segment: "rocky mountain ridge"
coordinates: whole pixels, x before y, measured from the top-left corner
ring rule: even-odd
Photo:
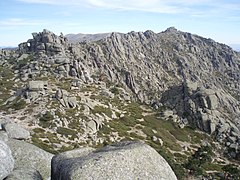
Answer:
[[[171,28],[163,32],[164,35],[154,33],[150,31],[143,33],[138,33],[132,32],[125,35],[114,33],[103,41],[91,44],[83,44],[71,46],[63,37],[57,38],[56,36],[51,40],[45,40],[43,35],[42,45],[36,44],[40,41],[34,37],[33,42],[29,41],[31,47],[21,47],[25,44],[20,45],[20,53],[33,52],[40,54],[44,51],[44,42],[46,47],[46,54],[51,56],[53,52],[61,55],[56,58],[56,62],[65,65],[69,63],[68,67],[59,66],[57,70],[65,72],[64,76],[74,76],[84,81],[91,81],[91,76],[100,73],[112,82],[122,85],[133,92],[137,99],[147,104],[154,105],[160,104],[167,105],[176,110],[179,115],[182,115],[185,111],[192,116],[198,112],[207,109],[214,110],[218,107],[218,101],[225,103],[221,105],[226,106],[231,113],[231,117],[230,121],[233,122],[239,118],[239,89],[240,84],[239,71],[239,54],[235,52],[227,46],[215,43],[214,41],[189,34],[180,32],[175,29]],[[192,111],[198,111],[192,113],[188,107],[192,102],[190,97],[186,97],[180,101],[180,105],[176,107],[171,107],[175,103],[169,102],[169,97],[165,100],[163,96],[174,88],[187,89],[199,92],[200,96],[204,94],[208,97],[207,104],[200,104],[194,103],[197,107]],[[204,126],[202,122],[196,122],[199,128],[208,132],[214,132],[215,128],[211,130]],[[169,37],[178,41],[166,42]],[[209,46],[213,49],[204,49],[204,46]],[[183,102],[188,98],[190,102]],[[182,47],[186,44],[191,47]],[[221,47],[221,52],[216,51]],[[202,88],[200,93],[197,88]],[[183,94],[180,96],[187,96],[187,94]],[[55,43],[51,41],[55,38]],[[183,92],[189,94],[192,92]],[[71,60],[72,56],[75,60]],[[200,112],[199,116],[203,116]],[[70,63],[73,63],[71,68]],[[173,87],[176,85],[180,87]],[[85,49],[88,49],[87,53]],[[225,92],[227,88],[228,92]]]
[[[4,114],[3,119],[7,117],[14,118],[16,122],[26,127],[33,132],[31,142],[53,151],[57,151],[75,147],[82,143],[90,145],[96,145],[123,140],[125,138],[137,138],[148,142],[160,150],[164,147],[173,154],[179,151],[183,153],[186,148],[190,151],[194,151],[194,137],[201,135],[187,128],[196,128],[210,135],[215,141],[219,143],[223,152],[227,152],[227,156],[239,160],[240,131],[240,53],[233,51],[230,47],[202,37],[179,31],[174,28],[170,28],[160,33],[155,33],[151,31],[141,32],[131,32],[127,34],[113,33],[96,41],[72,43],[62,34],[58,36],[48,30],[38,33],[33,33],[33,38],[19,45],[19,49],[15,51],[0,50],[0,58],[2,87],[1,88],[1,109]]]

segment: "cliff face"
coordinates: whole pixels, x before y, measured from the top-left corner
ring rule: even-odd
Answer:
[[[98,136],[103,127],[118,128],[110,124],[127,116],[134,119],[128,120],[142,119],[148,122],[147,117],[151,112],[145,112],[143,108],[137,109],[143,113],[139,117],[130,104],[134,102],[139,102],[151,107],[161,114],[161,118],[170,119],[176,123],[182,128],[187,125],[197,128],[211,135],[219,142],[234,150],[232,157],[237,157],[238,149],[240,142],[240,54],[224,44],[220,44],[212,40],[188,33],[179,31],[174,28],[168,28],[165,32],[155,33],[151,31],[141,32],[132,32],[125,34],[113,33],[96,41],[72,43],[62,35],[58,36],[48,30],[38,33],[33,33],[33,38],[19,45],[19,49],[15,51],[0,51],[1,66],[12,69],[11,79],[15,82],[16,90],[9,92],[10,86],[5,88],[5,95],[2,101],[5,110],[20,102],[19,98],[24,100],[28,108],[33,109],[33,115],[38,115],[38,119],[29,117],[22,121],[23,124],[35,123],[40,127],[49,128],[50,132],[63,133],[59,127],[68,128],[67,133],[72,135],[69,141],[76,136],[79,141],[88,139],[89,133],[92,141],[103,142]],[[117,136],[112,135],[112,141],[119,141],[119,131]],[[68,131],[77,128],[78,134]],[[78,117],[77,124],[70,124]],[[67,137],[58,136],[62,140]],[[6,79],[6,73],[1,76]],[[70,114],[77,109],[74,115]],[[50,119],[51,123],[45,119]]]

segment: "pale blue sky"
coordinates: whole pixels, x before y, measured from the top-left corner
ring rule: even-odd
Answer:
[[[0,0],[0,46],[15,46],[20,43],[29,39],[32,32],[39,32],[43,29],[48,29],[59,35],[61,31],[63,34],[74,33],[93,33],[112,32],[112,31],[125,33],[131,31],[139,31],[152,30],[157,33],[163,31],[168,27],[173,26],[182,31],[188,32],[216,40],[218,42],[229,44],[240,44],[240,0]]]

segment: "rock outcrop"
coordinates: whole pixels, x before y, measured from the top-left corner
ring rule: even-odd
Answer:
[[[42,53],[46,53],[50,55],[60,54],[62,53],[64,49],[63,46],[66,44],[67,40],[65,37],[61,36],[60,37],[45,29],[44,29],[42,33],[32,33],[33,39],[31,39],[26,42],[22,43],[19,45],[19,49],[21,53],[25,53],[31,51],[32,51],[36,52],[40,54]]]
[[[0,131],[0,179],[15,179],[38,180],[47,179],[50,177],[51,165],[51,160],[53,155],[23,140],[29,140],[30,136],[29,131],[22,127],[18,124],[13,122],[17,120],[9,117],[2,117],[1,115],[1,120],[0,124],[4,127]]]
[[[87,148],[83,149],[79,149],[57,155],[53,157],[52,162],[52,172],[51,179],[56,180],[63,179],[61,180],[93,179],[156,179],[175,180],[177,179],[174,173],[171,168],[165,160],[153,149],[149,146],[140,142],[123,142],[108,146],[107,146],[99,150],[94,150]]]
[[[10,149],[8,145],[4,142],[0,140],[0,178],[1,180],[8,176],[12,171],[14,167],[14,161],[11,150]]]
[[[62,90],[58,89],[56,92],[55,97],[60,103],[63,107],[70,108],[75,108],[77,105],[76,97],[70,96],[69,94],[66,90]]]
[[[19,124],[13,123],[7,123],[4,127],[5,130],[9,138],[16,139],[17,139],[21,140],[30,138],[30,132],[18,125]]]
[[[36,100],[45,96],[49,94],[47,92],[48,86],[48,82],[46,81],[29,81],[26,89],[24,93],[25,98],[31,101],[32,102],[36,101]]]
[[[14,168],[18,168],[20,169],[24,168],[31,169],[33,168],[37,170],[41,174],[44,179],[46,179],[50,177],[51,165],[51,160],[53,156],[53,155],[31,144],[27,143],[23,141],[16,140],[10,139],[12,140],[7,141],[7,143],[11,150],[14,158],[15,162]]]

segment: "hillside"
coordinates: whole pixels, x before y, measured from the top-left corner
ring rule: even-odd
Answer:
[[[227,46],[205,38],[178,30],[172,27],[163,32],[155,33],[149,30],[145,32],[112,33],[86,41],[78,40],[74,41],[74,36],[58,36],[48,30],[38,33],[33,33],[33,38],[19,45],[18,50],[0,50],[0,72],[1,84],[0,105],[2,122],[11,121],[15,122],[29,131],[31,135],[28,141],[47,151],[57,153],[85,146],[89,146],[97,148],[115,142],[126,140],[141,140],[150,145],[162,155],[172,167],[179,179],[183,179],[188,176],[221,177],[223,171],[233,177],[238,177],[228,167],[235,169],[235,165],[239,165],[240,157],[239,149],[240,141],[240,54]],[[209,156],[203,156],[207,152]]]

